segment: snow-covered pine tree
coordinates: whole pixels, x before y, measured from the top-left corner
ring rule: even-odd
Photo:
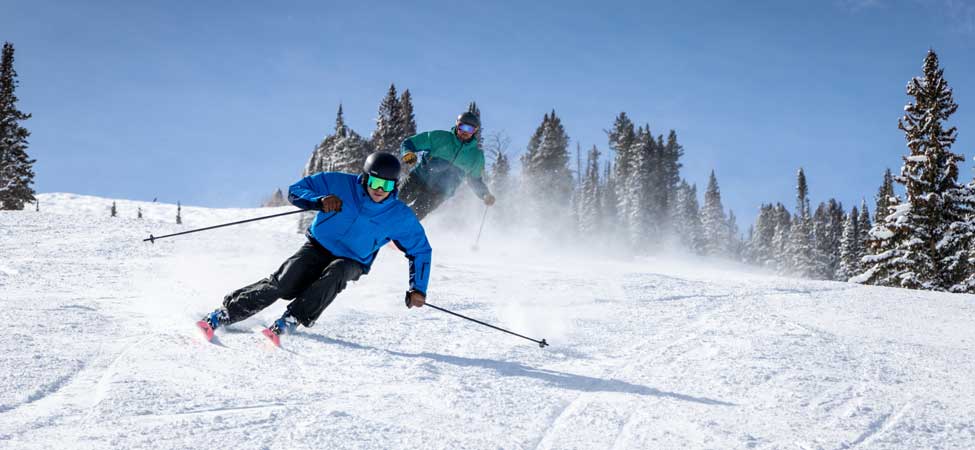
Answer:
[[[372,149],[362,137],[344,123],[342,105],[340,104],[337,112],[335,128],[332,134],[327,136],[314,150],[303,172],[303,176],[308,176],[320,172],[327,172],[331,171],[357,174],[361,172],[362,165]]]
[[[739,227],[737,223],[737,219],[733,211],[729,209],[726,227],[728,231],[727,242],[728,255],[730,259],[737,261],[743,261],[744,253],[744,247]]]
[[[554,110],[550,114],[546,114],[541,124],[531,138],[526,153],[521,157],[523,175],[526,191],[526,202],[539,224],[553,225],[559,223],[555,218],[564,217],[564,201],[571,196],[572,182],[569,166],[568,136]]]
[[[638,252],[646,252],[653,243],[652,239],[660,237],[651,216],[654,198],[651,191],[655,157],[655,143],[649,130],[649,126],[639,127],[629,150],[631,166],[627,170],[626,188],[622,193],[627,197],[624,203],[628,209],[624,211],[627,234],[627,241],[632,249]]]
[[[261,204],[262,207],[275,207],[286,206],[289,204],[285,198],[281,189],[277,188],[273,194]]]
[[[870,237],[869,233],[872,226],[870,217],[870,213],[867,206],[866,199],[862,199],[857,226],[858,226],[858,243],[859,257],[861,260],[863,256],[867,254],[867,244]],[[863,267],[862,262],[859,265],[862,272]]]
[[[678,212],[675,222],[675,228],[682,244],[685,249],[694,254],[704,254],[705,248],[705,240],[699,204],[697,198],[697,192],[696,185],[690,185],[683,179],[678,188],[677,204]]]
[[[760,207],[760,211],[755,223],[754,228],[749,241],[749,263],[763,267],[773,267],[776,265],[773,258],[773,241],[778,221],[773,205],[769,204],[764,204]]]
[[[893,176],[891,171],[888,167],[885,171],[881,185],[878,189],[875,199],[875,215],[873,221],[876,223],[882,223],[887,215],[890,214],[891,198],[895,197]]]
[[[864,247],[865,253],[861,260],[861,267],[862,273],[850,279],[850,282],[871,284],[883,286],[899,286],[897,263],[901,260],[905,253],[903,249],[899,249],[896,244],[906,239],[906,229],[899,225],[903,216],[910,208],[910,203],[903,204],[898,196],[892,196],[887,199],[888,215],[880,215],[880,220],[874,223],[868,234]]]
[[[958,193],[960,203],[964,204],[968,210],[966,213],[966,221],[953,223],[950,232],[954,234],[961,234],[972,236],[975,232],[975,179],[965,185],[962,191]],[[968,243],[967,254],[969,265],[969,272],[964,280],[951,286],[948,291],[954,292],[975,293],[975,238],[970,237]]]
[[[487,176],[486,182],[490,185],[492,194],[499,200],[493,207],[492,218],[502,224],[507,224],[508,222],[511,209],[511,200],[513,196],[514,184],[510,173],[511,169],[506,151],[500,147],[497,151],[493,153],[494,158],[491,165],[490,176]]]
[[[742,261],[746,263],[753,264],[756,259],[753,250],[752,243],[754,239],[755,233],[755,225],[750,225],[744,238],[742,242]]]
[[[803,169],[799,168],[797,179],[797,205],[796,212],[791,229],[791,234],[788,249],[788,254],[791,259],[791,264],[789,268],[793,274],[806,278],[815,278],[820,274],[817,265],[817,253],[814,240],[814,232],[808,196],[808,187]]]
[[[791,215],[784,205],[777,203],[774,209],[774,215],[776,223],[773,240],[772,259],[778,273],[788,273],[791,269],[792,260],[790,252],[790,240],[792,233],[793,220]]]
[[[411,94],[408,88],[401,95],[399,101],[399,116],[397,121],[399,141],[396,147],[398,148],[402,141],[409,137],[413,136],[417,134],[417,128]]]
[[[651,143],[649,157],[650,164],[647,170],[647,183],[646,194],[649,198],[647,203],[649,224],[649,232],[657,241],[662,240],[669,235],[669,217],[670,207],[668,203],[669,192],[666,155],[664,153],[666,149],[662,135],[658,135],[655,141],[651,133],[650,138]],[[649,134],[649,124],[646,127]]]
[[[854,206],[845,220],[840,245],[840,264],[835,279],[844,281],[860,273],[860,259],[862,252],[860,248],[860,238],[859,215],[858,209]]]
[[[662,186],[665,192],[665,203],[667,206],[666,216],[669,218],[675,217],[673,213],[676,210],[676,204],[677,191],[681,181],[680,170],[682,167],[680,160],[684,153],[683,147],[678,142],[675,130],[671,129],[666,142],[662,148]],[[671,233],[674,231],[672,222],[670,228]],[[671,218],[667,221],[671,222]]]
[[[591,240],[600,231],[599,227],[602,216],[600,197],[599,162],[600,153],[594,145],[589,152],[587,158],[586,168],[582,183],[580,199],[579,220],[579,230],[584,240]]]
[[[718,256],[726,256],[728,252],[727,244],[728,242],[727,237],[729,233],[727,229],[727,220],[721,200],[720,192],[714,170],[710,173],[707,189],[704,195],[704,204],[701,214],[701,220],[703,229],[705,245],[704,249],[705,255]]]
[[[402,143],[400,122],[401,118],[401,109],[395,86],[391,84],[387,93],[380,105],[378,111],[378,115],[376,119],[376,127],[372,134],[370,139],[371,145],[376,151],[382,151],[397,154],[399,146]]]
[[[604,231],[607,236],[618,237],[619,233],[619,227],[617,207],[619,203],[616,196],[617,193],[613,173],[612,161],[610,160],[605,164],[602,182],[603,183],[600,189],[601,197],[600,201],[602,209],[600,229]]]
[[[818,277],[828,280],[836,279],[840,263],[840,249],[844,226],[844,212],[842,204],[833,198],[826,202],[819,205],[814,216],[814,243],[816,247],[816,263],[819,273]]]
[[[581,166],[581,146],[577,141],[575,150],[576,170],[572,171],[573,177],[571,207],[570,209],[573,221],[575,222],[577,229],[581,230],[582,226],[581,222],[582,206],[583,202],[582,198],[583,194],[582,190],[582,186],[584,175]]]
[[[632,209],[628,203],[631,197],[627,195],[629,179],[629,171],[633,164],[632,150],[637,137],[634,124],[628,117],[625,112],[621,112],[615,120],[612,129],[607,132],[609,149],[615,153],[613,160],[613,173],[614,195],[617,201],[615,209],[617,213],[619,231],[630,230],[628,213]]]
[[[510,165],[506,152],[500,151],[496,153],[492,168],[490,179],[492,192],[495,197],[502,200],[508,197],[511,188],[510,171]]]
[[[910,153],[904,160],[900,175],[894,179],[905,187],[905,200],[881,226],[893,235],[888,236],[886,251],[890,258],[873,261],[864,281],[871,284],[886,282],[905,288],[934,290],[966,290],[964,283],[970,274],[968,250],[972,242],[972,231],[967,218],[973,209],[967,187],[957,184],[958,164],[964,158],[949,149],[956,139],[956,127],[945,128],[941,125],[958,109],[933,50],[929,50],[924,62],[923,75],[912,79],[907,86],[907,93],[915,100],[905,105],[905,114],[898,122],[898,127],[904,131]],[[879,280],[878,268],[886,264],[889,271],[885,280]]]
[[[17,84],[16,73],[13,66],[14,60],[14,46],[10,43],[5,41],[0,59],[0,210],[23,210],[26,203],[37,201],[34,196],[35,192],[32,186],[34,177],[33,164],[37,161],[30,158],[27,153],[29,131],[19,124],[32,117],[30,114],[25,114],[18,109],[16,104],[18,100],[15,94]]]

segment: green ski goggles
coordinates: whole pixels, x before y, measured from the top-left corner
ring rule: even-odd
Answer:
[[[369,175],[367,182],[367,186],[372,189],[377,190],[382,190],[386,192],[391,192],[395,189],[396,181],[392,180],[388,180],[371,175]]]

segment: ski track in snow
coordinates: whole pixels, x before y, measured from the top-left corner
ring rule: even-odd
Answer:
[[[112,200],[69,194],[41,194],[44,211],[0,212],[0,317],[9,338],[0,343],[0,448],[188,448],[211,444],[244,449],[359,448],[513,449],[776,448],[832,449],[975,448],[975,390],[969,374],[975,372],[975,303],[972,296],[908,291],[778,277],[731,265],[662,257],[614,261],[550,247],[534,236],[498,236],[496,222],[487,225],[477,254],[468,249],[480,215],[432,216],[426,225],[435,251],[430,303],[551,343],[545,348],[427,308],[408,310],[401,305],[407,266],[395,248],[384,248],[371,273],[349,286],[313,327],[285,337],[283,349],[273,349],[256,330],[282,313],[284,302],[219,333],[213,344],[203,342],[192,322],[219,304],[223,294],[271,273],[303,241],[293,220],[274,219],[147,244],[142,238],[287,210],[183,208],[184,226],[174,225],[175,205],[120,200],[118,218],[107,217]],[[143,207],[144,220],[133,218],[136,205]]]

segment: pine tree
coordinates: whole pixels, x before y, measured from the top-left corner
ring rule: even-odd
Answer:
[[[805,278],[814,278],[820,273],[816,264],[817,257],[814,242],[814,232],[808,197],[808,187],[803,169],[799,168],[797,179],[797,204],[796,213],[793,222],[788,250],[788,254],[791,259],[791,272]]]
[[[627,169],[626,188],[622,191],[625,198],[624,204],[627,209],[622,212],[625,218],[623,222],[626,227],[629,247],[637,252],[646,251],[652,243],[649,239],[660,238],[651,215],[654,209],[652,187],[656,145],[648,126],[639,128],[628,152],[630,156],[629,161],[631,166]]]
[[[13,65],[14,61],[14,46],[10,43],[5,41],[0,59],[0,210],[22,210],[27,203],[36,201],[34,194],[36,193],[32,187],[34,175],[33,165],[36,161],[27,155],[29,131],[19,123],[32,117],[17,109],[17,99],[15,92],[18,83]]]
[[[879,223],[883,222],[885,217],[890,213],[891,199],[895,196],[893,182],[894,184],[893,176],[890,169],[886,169],[884,174],[882,183],[875,198],[876,200],[874,222]]]
[[[682,180],[678,188],[676,203],[677,214],[675,215],[674,224],[677,231],[677,235],[683,247],[693,254],[703,254],[705,246],[703,227],[701,221],[701,215],[699,205],[696,194],[696,186],[689,185],[686,181]]]
[[[782,203],[777,203],[774,209],[774,216],[776,221],[772,249],[773,263],[778,273],[789,273],[792,266],[792,260],[790,252],[790,240],[792,235],[793,221],[792,216]]]
[[[504,199],[508,194],[511,188],[510,171],[510,164],[507,155],[500,150],[496,155],[491,173],[491,190],[497,199]]]
[[[905,187],[905,202],[897,207],[895,215],[880,225],[890,233],[883,253],[887,258],[874,261],[864,281],[872,284],[889,283],[896,286],[918,289],[964,291],[969,289],[965,282],[970,273],[968,250],[972,242],[972,228],[967,219],[973,208],[971,197],[967,187],[957,184],[958,164],[964,158],[949,149],[956,139],[956,127],[945,129],[942,125],[957,109],[952,92],[944,78],[935,52],[930,50],[925,59],[922,76],[913,78],[907,86],[907,93],[915,99],[905,107],[905,114],[898,122],[898,126],[905,134],[910,154],[905,157],[900,176],[894,179]]]
[[[729,209],[727,223],[726,227],[728,232],[727,241],[728,256],[735,261],[742,261],[744,256],[744,248],[739,228],[736,217],[733,211]]]
[[[600,189],[601,197],[600,201],[602,209],[601,222],[599,228],[605,232],[607,236],[612,236],[615,240],[618,236],[618,225],[619,227],[617,206],[619,202],[616,195],[616,188],[613,170],[612,161],[607,161],[605,165],[602,180],[602,185]]]
[[[542,122],[530,140],[526,153],[521,158],[523,175],[527,191],[527,202],[540,223],[553,223],[552,219],[564,214],[562,207],[566,198],[570,197],[572,189],[571,172],[569,168],[568,136],[554,110],[550,114],[546,114]]]
[[[616,118],[612,129],[607,132],[610,149],[615,153],[613,166],[614,170],[612,178],[614,182],[614,195],[616,199],[616,209],[620,230],[630,230],[628,213],[632,210],[628,202],[632,198],[628,193],[629,173],[633,164],[633,158],[632,153],[637,136],[634,125],[625,112],[621,112]]]
[[[371,136],[371,146],[377,151],[393,153],[397,153],[401,140],[401,128],[400,124],[401,116],[401,106],[397,96],[395,85],[391,84],[389,90],[379,106],[378,115],[376,119],[376,127]]]
[[[576,165],[576,170],[572,172],[573,177],[571,207],[570,210],[577,229],[581,230],[582,226],[581,222],[583,199],[582,185],[584,177],[581,166],[581,146],[577,141],[575,153]]]
[[[869,210],[865,199],[863,199],[861,203],[860,214],[857,225],[858,225],[858,229],[859,259],[862,260],[862,257],[867,254],[867,247],[870,237],[869,233],[872,227]],[[861,261],[859,264],[860,271],[863,271],[863,265]]]
[[[493,154],[493,159],[490,172],[485,181],[490,185],[491,191],[498,201],[492,208],[495,210],[491,212],[493,219],[505,224],[509,221],[512,208],[512,199],[514,195],[514,180],[511,179],[511,169],[508,157],[503,148],[499,147],[497,151]]]
[[[819,278],[830,280],[836,279],[840,264],[840,253],[841,243],[845,221],[845,214],[841,203],[831,198],[828,202],[821,203],[814,214],[814,238],[816,265]]]
[[[288,204],[281,189],[279,187],[271,196],[271,197],[264,201],[261,206],[264,207],[274,207],[287,206]]]
[[[844,281],[860,273],[860,258],[862,255],[860,238],[859,215],[857,208],[853,207],[850,213],[846,218],[840,244],[840,263],[838,271],[836,275],[836,279]]]
[[[360,172],[365,159],[372,151],[367,142],[357,133],[345,124],[342,105],[340,104],[338,109],[335,128],[332,134],[327,136],[313,151],[303,171],[303,176],[308,176],[320,172],[339,172],[356,174]]]
[[[680,160],[684,153],[683,147],[678,142],[675,130],[670,130],[666,143],[662,148],[662,186],[664,190],[665,199],[665,203],[670,211],[666,215],[673,217],[678,189],[681,180],[680,173],[682,166]]]
[[[764,267],[775,267],[773,256],[773,241],[778,221],[773,205],[769,204],[763,204],[755,223],[754,228],[749,241],[749,262],[756,265]]]
[[[181,205],[179,201],[178,202],[177,214],[176,219],[176,224],[182,224],[181,207]]]
[[[399,101],[399,116],[397,120],[398,127],[398,138],[397,147],[407,138],[417,134],[417,127],[415,119],[413,103],[410,91],[406,88],[401,95]]]
[[[721,256],[726,256],[728,251],[727,244],[727,238],[728,234],[727,225],[727,221],[721,200],[720,192],[714,171],[712,169],[709,179],[708,185],[704,197],[704,206],[701,214],[701,218],[704,234],[705,245],[704,250],[706,255]]]
[[[599,230],[600,220],[602,216],[600,198],[599,164],[598,160],[600,153],[594,145],[587,156],[586,169],[582,184],[580,197],[579,220],[579,229],[584,238],[596,234]]]

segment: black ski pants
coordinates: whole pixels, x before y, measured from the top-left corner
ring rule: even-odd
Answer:
[[[410,177],[403,184],[399,191],[398,198],[412,209],[419,220],[420,220],[440,206],[447,198],[444,193],[431,189],[420,181],[414,178]]]
[[[317,242],[310,239],[292,256],[283,263],[278,270],[265,279],[239,289],[225,296],[223,304],[227,310],[231,323],[243,320],[268,307],[279,299],[292,300],[286,309],[298,322],[307,327],[311,327],[324,310],[346,286],[347,282],[357,280],[363,273],[363,267],[359,262],[335,256]]]

